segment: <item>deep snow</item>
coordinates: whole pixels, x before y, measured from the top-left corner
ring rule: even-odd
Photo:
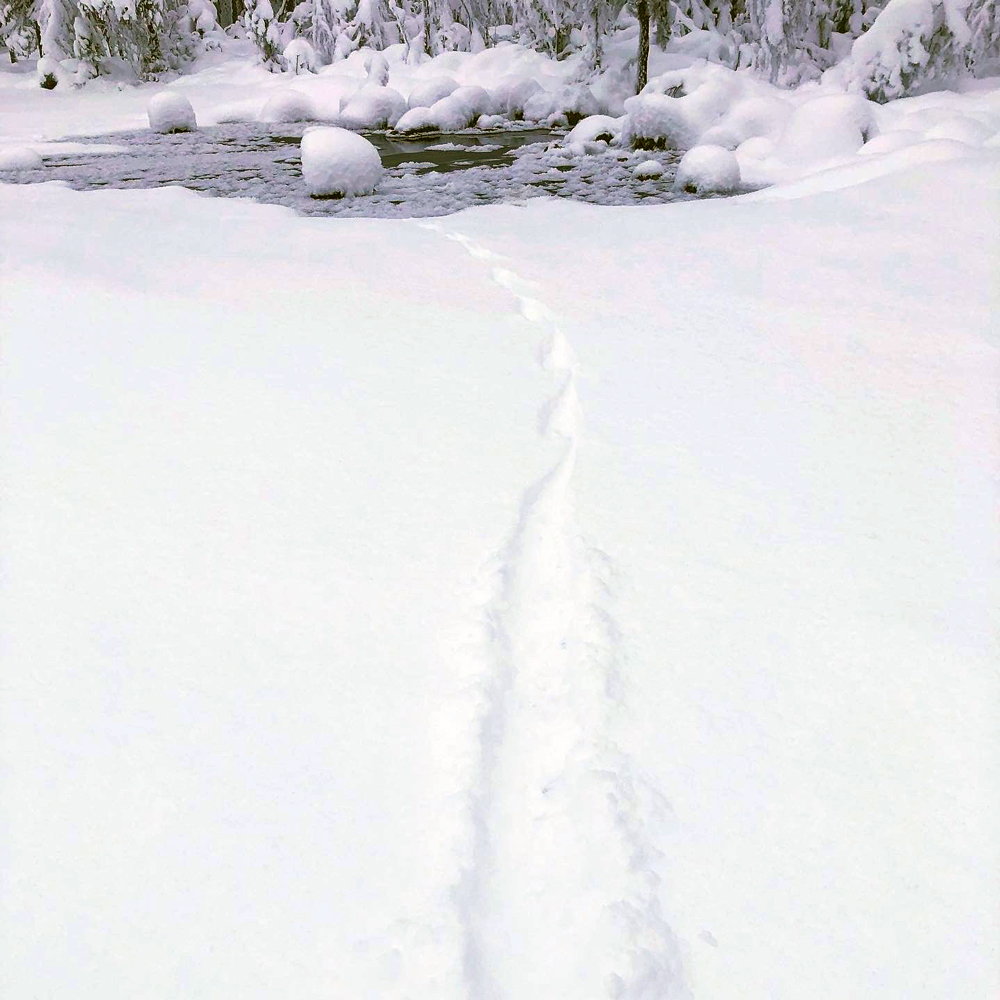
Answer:
[[[811,120],[763,102],[722,117],[743,171],[790,182],[746,197],[631,210],[543,199],[424,221],[318,220],[246,201],[205,198],[177,188],[79,193],[58,185],[0,185],[4,604],[0,739],[4,804],[1,981],[4,997],[343,997],[465,1000],[993,998],[1000,987],[1000,678],[996,667],[1000,352],[996,333],[1000,152],[967,124],[998,131],[995,88],[886,105],[870,152],[850,102],[823,105],[840,138],[810,163],[791,156]],[[42,98],[9,86],[0,125],[11,146],[64,135],[85,111],[91,133],[132,122],[151,90]],[[216,110],[230,81],[207,72],[184,88]],[[692,114],[722,92],[712,80]]]

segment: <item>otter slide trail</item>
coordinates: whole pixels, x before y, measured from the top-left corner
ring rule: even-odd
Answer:
[[[558,445],[559,455],[549,470],[524,491],[514,529],[487,569],[477,661],[481,664],[473,728],[476,751],[468,769],[465,799],[469,830],[464,866],[454,894],[464,944],[462,962],[466,994],[475,1000],[546,998],[660,1000],[685,996],[678,945],[660,907],[661,873],[654,827],[670,810],[614,739],[624,714],[626,648],[614,615],[614,568],[606,555],[583,539],[575,523],[572,481],[581,435],[577,361],[551,310],[533,294],[534,289],[497,255],[469,238],[427,224],[491,267],[492,279],[516,298],[522,320],[540,334],[539,364],[551,375],[557,391],[540,407],[539,430]]]

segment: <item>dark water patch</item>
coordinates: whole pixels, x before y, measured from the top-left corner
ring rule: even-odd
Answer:
[[[283,205],[309,215],[412,217],[443,215],[477,204],[518,201],[544,194],[615,205],[678,200],[671,188],[678,155],[668,151],[658,155],[666,170],[657,182],[635,180],[631,170],[645,155],[625,153],[611,147],[603,154],[567,158],[560,136],[548,130],[525,128],[400,136],[384,133],[364,133],[379,151],[386,172],[375,194],[363,198],[318,199],[308,196],[301,174],[299,144],[306,125],[242,123],[205,127],[195,132],[161,135],[146,129],[78,139],[82,143],[112,143],[127,147],[124,153],[77,153],[47,157],[43,168],[5,173],[2,180],[18,182],[62,181],[77,189],[144,188],[178,185],[214,196],[252,198],[262,202]]]

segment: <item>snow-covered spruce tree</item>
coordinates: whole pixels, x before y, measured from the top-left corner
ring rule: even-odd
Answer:
[[[366,46],[380,50],[388,46],[405,40],[405,33],[402,26],[403,12],[392,0],[359,0],[351,13],[347,30],[356,47],[361,48]]]
[[[168,70],[175,70],[192,57],[200,40],[196,19],[192,20],[186,4],[179,0],[79,0],[73,24],[73,55],[78,61],[77,78],[79,82],[111,72],[129,72],[139,79],[149,80]]]
[[[247,36],[255,45],[264,66],[273,72],[282,70],[284,66],[282,52],[285,45],[281,27],[269,0],[248,0],[243,15],[242,22],[247,32]]]
[[[611,31],[625,4],[625,0],[578,0],[576,20],[582,25],[586,41],[586,57],[588,66],[593,70],[602,68],[603,58],[604,39]]]
[[[856,40],[843,67],[848,88],[863,93],[875,101],[885,101],[905,95],[930,82],[976,71],[1000,60],[1000,29],[995,0],[890,0],[866,33]]]
[[[62,60],[72,56],[74,45],[74,22],[76,11],[74,0],[39,0],[37,7],[37,17],[41,34],[41,51],[44,56],[53,60]]]
[[[511,13],[514,34],[518,41],[553,57],[559,56],[567,46],[573,28],[578,27],[580,22],[579,12],[574,5],[566,0],[512,0]]]
[[[36,0],[0,0],[0,43],[7,48],[12,62],[16,62],[21,58],[26,58],[39,49],[41,44],[41,30],[37,19]]]
[[[347,30],[349,19],[345,0],[304,0],[295,7],[290,19],[297,38],[305,39],[312,47],[320,64],[328,65],[344,54],[343,44],[338,49],[338,40]]]

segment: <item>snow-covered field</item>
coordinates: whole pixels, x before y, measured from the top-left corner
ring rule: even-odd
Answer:
[[[796,118],[740,166],[787,183],[741,198],[634,209],[541,200],[427,220],[320,220],[248,201],[203,198],[178,188],[78,193],[56,185],[0,185],[3,439],[2,924],[0,991],[5,998],[265,997],[438,1000],[898,1000],[990,1000],[1000,989],[1000,679],[997,667],[1000,186],[1000,90],[985,82],[962,94],[936,93],[882,107],[876,149],[854,150],[843,106]],[[3,80],[0,131],[7,146],[138,125],[153,88],[47,94]],[[263,74],[211,68],[178,82],[203,119]]]

